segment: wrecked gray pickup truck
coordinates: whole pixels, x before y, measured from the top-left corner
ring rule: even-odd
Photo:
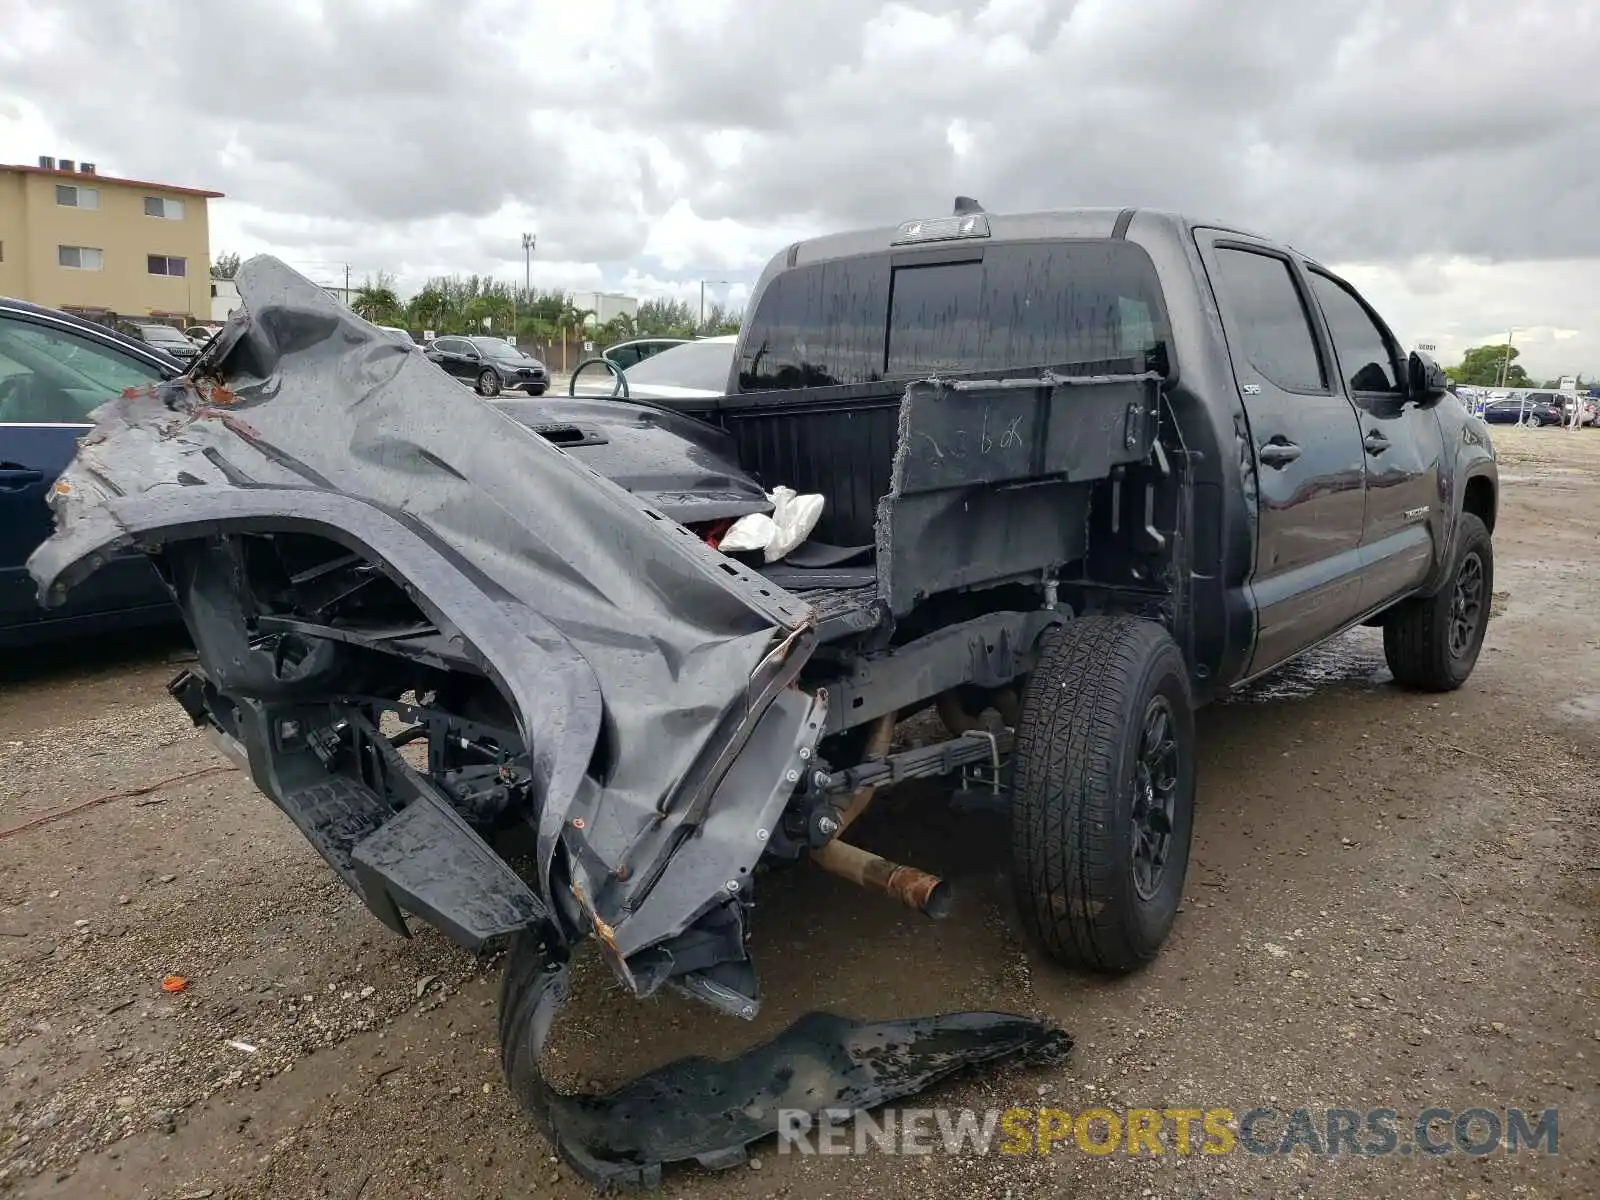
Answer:
[[[650,1181],[664,1161],[735,1162],[783,1108],[853,1109],[906,1093],[967,1062],[1064,1054],[1065,1035],[1009,1014],[965,1014],[871,1025],[818,1015],[731,1064],[683,1063],[604,1098],[557,1096],[537,1070],[574,946],[591,938],[625,988],[644,998],[670,985],[738,1017],[759,1008],[749,926],[763,863],[808,860],[934,916],[949,902],[945,882],[843,839],[878,787],[922,776],[958,775],[965,799],[1011,808],[1015,889],[1024,924],[1059,961],[1126,972],[1158,953],[1181,899],[1194,809],[1194,705],[1359,621],[1382,623],[1396,678],[1419,687],[1458,687],[1484,636],[1496,478],[1486,433],[1447,393],[1431,362],[1401,354],[1375,317],[1365,343],[1321,284],[1355,293],[1290,250],[1167,215],[1102,210],[993,218],[968,202],[952,216],[801,243],[776,256],[756,288],[725,397],[667,402],[476,399],[274,259],[254,259],[239,274],[243,308],[182,378],[109,403],[55,493],[59,530],[30,563],[47,603],[130,544],[152,553],[181,606],[200,660],[171,690],[395,932],[417,917],[471,948],[511,938],[500,1027],[509,1084],[570,1160],[595,1182]],[[730,521],[768,508],[767,490],[783,484],[825,499],[809,541],[775,564],[713,548]],[[943,741],[895,751],[895,722],[932,707],[945,722]],[[1284,274],[1285,312],[1270,311],[1271,288],[1226,256],[1241,247]],[[1319,373],[1288,402],[1277,378],[1291,366]],[[1302,321],[1307,361],[1269,352]]]

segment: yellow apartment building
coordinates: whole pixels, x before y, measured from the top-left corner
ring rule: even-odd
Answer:
[[[220,192],[99,175],[93,163],[41,157],[37,166],[0,164],[0,294],[105,320],[118,317],[186,324],[210,320],[212,312],[207,201],[222,196]]]

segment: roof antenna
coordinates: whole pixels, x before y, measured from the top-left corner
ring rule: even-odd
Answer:
[[[959,216],[986,212],[977,200],[967,196],[959,195],[955,198],[954,207],[954,215]]]

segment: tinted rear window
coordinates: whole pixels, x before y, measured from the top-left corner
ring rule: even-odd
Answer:
[[[815,264],[782,273],[767,286],[752,317],[740,366],[740,386],[745,391],[866,383],[886,378],[1045,366],[1165,370],[1166,319],[1154,270],[1143,249],[1130,243],[1110,240],[1012,244],[984,247],[978,260],[893,266],[888,255]]]

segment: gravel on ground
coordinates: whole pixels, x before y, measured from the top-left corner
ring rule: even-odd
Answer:
[[[953,879],[960,899],[950,919],[933,924],[812,869],[766,878],[753,938],[767,1006],[750,1026],[683,999],[629,1000],[592,956],[584,956],[551,1052],[552,1074],[570,1087],[609,1087],[684,1053],[729,1054],[817,1007],[877,1018],[986,1007],[1049,1017],[1078,1041],[1064,1067],[970,1074],[910,1104],[978,1108],[1395,1108],[1404,1123],[1425,1108],[1560,1109],[1556,1155],[1087,1154],[1067,1140],[1050,1155],[799,1156],[759,1143],[754,1162],[732,1171],[668,1170],[663,1197],[1356,1197],[1600,1196],[1600,840],[1600,432],[1495,430],[1503,476],[1494,615],[1479,668],[1463,690],[1443,697],[1402,693],[1389,682],[1377,630],[1358,629],[1249,691],[1205,710],[1196,839],[1183,910],[1170,943],[1148,970],[1113,981],[1063,972],[1023,940],[1008,896],[1004,818],[950,811],[944,786],[903,787],[861,822],[862,841]],[[367,914],[283,817],[197,735],[162,689],[184,653],[177,635],[48,648],[0,664],[0,1193],[34,1197],[503,1197],[589,1195],[516,1109],[501,1081],[494,1030],[499,962],[464,954],[430,931],[396,939]]]

